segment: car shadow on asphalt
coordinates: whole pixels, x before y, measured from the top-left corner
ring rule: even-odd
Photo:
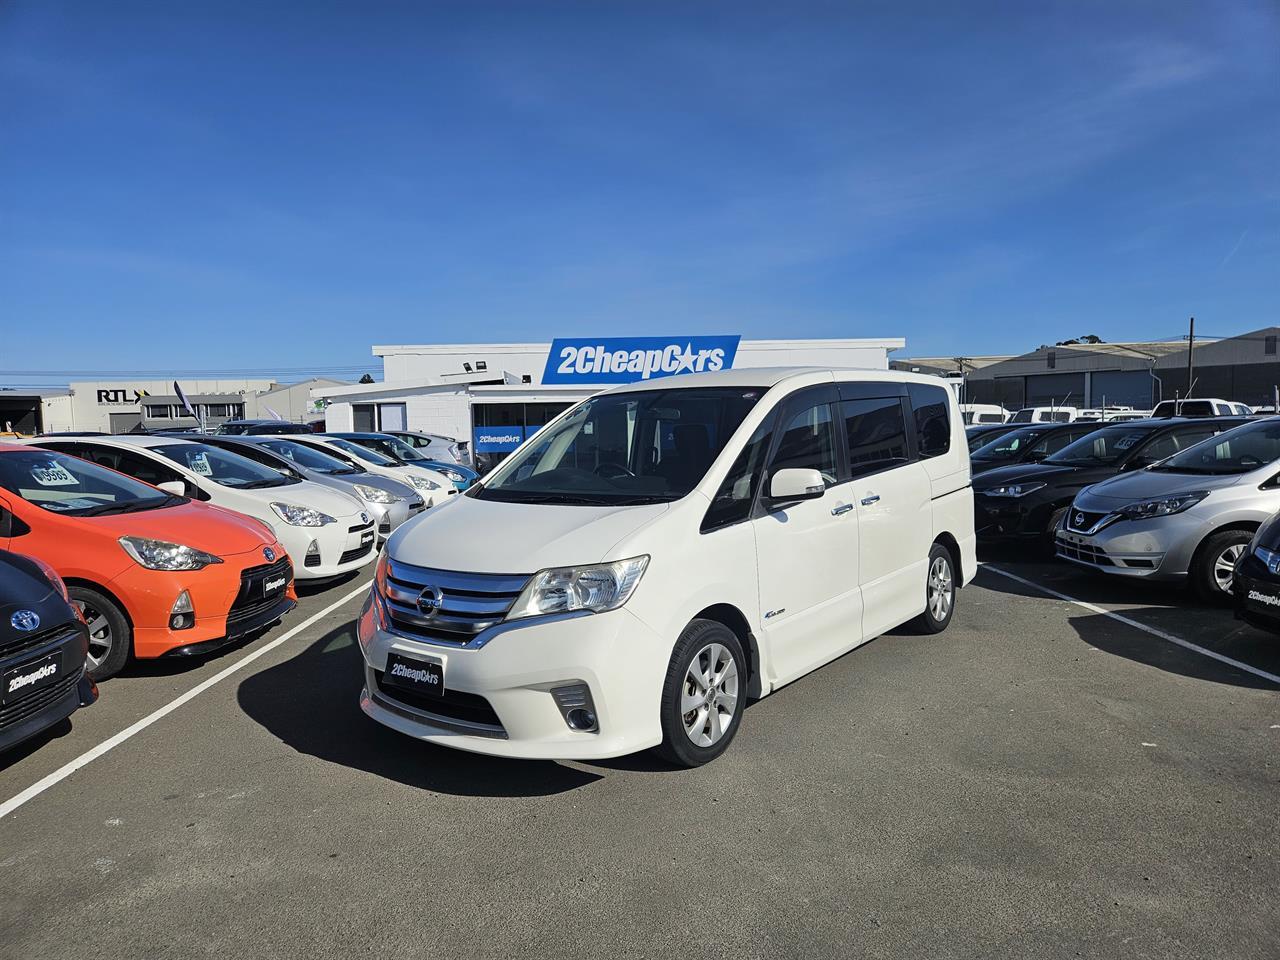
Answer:
[[[452,795],[498,797],[550,796],[573,790],[601,779],[599,775],[553,762],[489,757],[427,744],[390,729],[365,716],[358,705],[363,663],[356,643],[354,621],[334,628],[293,658],[249,676],[238,686],[238,702],[246,714],[298,752],[419,788]]]
[[[1145,599],[1154,601],[1153,605],[1127,607],[1116,611],[1121,616],[1266,672],[1280,676],[1280,640],[1235,619],[1230,608],[1202,605],[1188,597],[1185,590],[1154,584],[1132,584],[1096,583],[1092,577],[1081,577],[1066,584],[1046,580],[1045,585],[1083,602],[1099,604],[1120,603],[1132,605]],[[1280,689],[1275,683],[1098,613],[1068,616],[1068,622],[1087,646],[1182,676],[1228,685],[1274,691]],[[987,590],[1041,600],[1049,598],[1043,591],[987,570],[978,574],[978,583]],[[1034,572],[1019,568],[1018,575],[1035,582]]]

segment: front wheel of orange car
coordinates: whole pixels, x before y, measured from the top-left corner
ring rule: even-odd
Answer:
[[[132,644],[132,629],[123,611],[115,600],[99,591],[80,585],[68,585],[68,591],[71,599],[80,611],[88,626],[89,644],[86,671],[93,680],[101,681],[111,677],[120,671],[128,660]]]

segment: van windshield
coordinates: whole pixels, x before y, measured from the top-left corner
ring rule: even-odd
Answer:
[[[80,458],[38,450],[0,453],[0,486],[29,502],[48,511],[73,516],[97,516],[114,513],[132,512],[170,506],[188,502],[185,497],[169,494],[110,469]]]
[[[670,389],[608,394],[589,399],[535,435],[501,465],[473,495],[480,499],[510,502],[585,505],[614,505],[671,501],[685,496],[700,480],[765,391],[762,387]]]
[[[1165,460],[1150,469],[1159,472],[1219,475],[1243,474],[1280,460],[1280,421],[1267,420],[1238,427],[1201,442]]]

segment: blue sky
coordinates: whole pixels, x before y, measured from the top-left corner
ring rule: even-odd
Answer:
[[[0,382],[34,382],[33,370],[302,369],[371,365],[370,343],[525,340],[577,335],[739,333],[747,337],[906,336],[909,355],[1006,353],[1089,332],[1111,340],[1176,336],[1195,313],[1200,332],[1219,336],[1280,322],[1280,15],[1275,3],[723,3],[118,3],[9,0],[0,12]]]

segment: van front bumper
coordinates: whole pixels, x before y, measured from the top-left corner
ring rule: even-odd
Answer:
[[[357,625],[364,661],[364,687],[360,694],[360,708],[378,722],[420,740],[477,753],[528,759],[605,759],[641,751],[662,742],[659,707],[671,645],[625,609],[605,613],[539,618],[500,624],[467,646],[438,645],[388,632],[381,627],[374,604],[367,600]],[[383,676],[391,652],[408,659],[442,664],[445,696],[437,698],[385,684]],[[552,690],[584,683],[589,688],[598,726],[594,733],[570,728]]]

